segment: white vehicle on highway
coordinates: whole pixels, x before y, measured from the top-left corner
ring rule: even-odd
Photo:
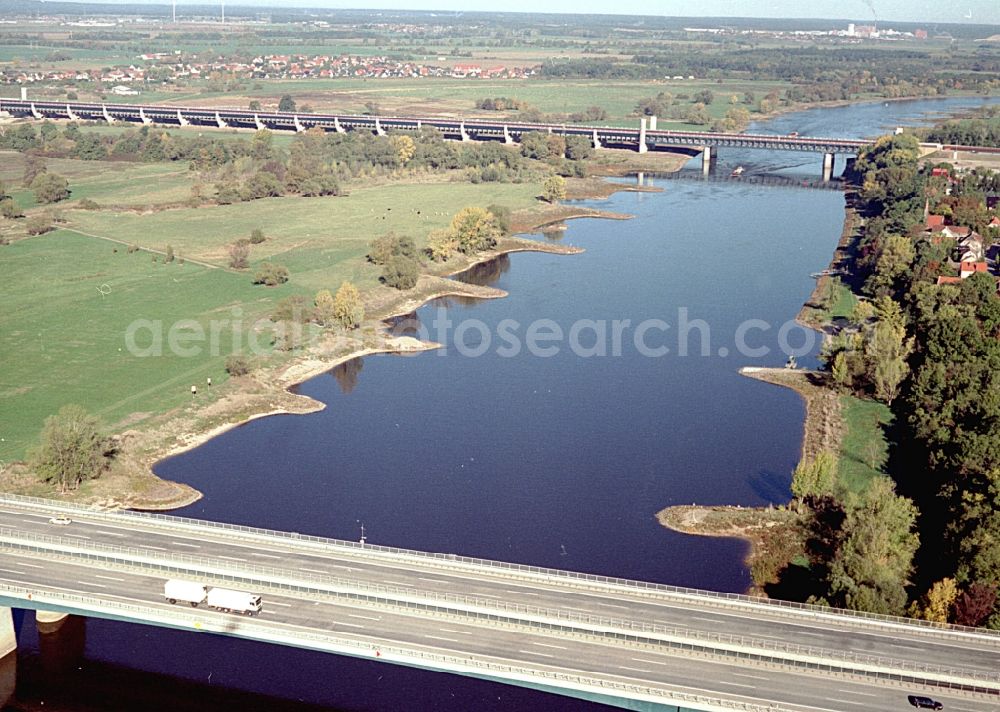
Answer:
[[[212,588],[208,591],[207,602],[210,607],[227,612],[241,613],[251,616],[258,613],[262,610],[262,601],[259,595],[246,592],[219,588]]]
[[[64,515],[58,515],[49,519],[49,523],[57,525],[69,525],[72,521],[70,518]]]
[[[206,599],[208,591],[205,585],[194,582],[182,580],[173,579],[165,582],[164,587],[164,595],[169,603],[174,604],[179,601],[189,603],[192,607],[196,607]]]

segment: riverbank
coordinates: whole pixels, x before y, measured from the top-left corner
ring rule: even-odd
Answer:
[[[227,379],[197,393],[190,402],[163,414],[144,412],[110,426],[118,455],[103,476],[83,483],[79,489],[62,495],[36,479],[24,464],[0,465],[0,486],[5,491],[49,497],[110,508],[119,507],[150,510],[167,510],[186,506],[200,499],[201,493],[186,485],[157,478],[152,469],[157,462],[193,448],[233,428],[259,418],[277,414],[307,414],[324,408],[323,404],[288,390],[351,359],[378,353],[410,353],[438,347],[409,338],[392,338],[382,321],[391,317],[410,313],[436,298],[452,296],[479,299],[493,299],[507,296],[502,290],[460,282],[449,278],[473,266],[510,253],[530,251],[567,255],[583,252],[576,247],[513,236],[502,238],[494,249],[471,256],[459,256],[443,264],[429,263],[431,272],[422,275],[414,289],[402,291],[379,286],[364,295],[368,322],[356,332],[329,334],[323,333],[290,355],[277,353],[258,358],[252,375]],[[514,214],[511,227],[518,232],[533,232],[567,220],[584,218],[627,219],[632,216],[575,205],[543,204]],[[573,198],[604,198],[631,187],[592,179],[570,179],[569,192]]]

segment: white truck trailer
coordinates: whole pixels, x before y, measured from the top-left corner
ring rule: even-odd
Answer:
[[[253,615],[259,613],[262,608],[262,601],[259,595],[246,592],[219,588],[210,588],[207,595],[207,602],[210,607],[227,612],[241,613],[247,615]]]
[[[196,607],[201,603],[205,601],[208,594],[208,590],[206,586],[195,582],[173,579],[165,582],[164,587],[164,595],[169,603],[174,604],[179,601],[189,603],[192,607]]]

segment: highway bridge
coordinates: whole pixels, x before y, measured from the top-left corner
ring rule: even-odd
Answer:
[[[493,680],[636,710],[837,712],[905,709],[907,694],[926,694],[944,702],[946,711],[975,712],[1000,708],[1000,635],[991,632],[799,605],[437,553],[426,553],[169,516],[129,512],[105,512],[5,494],[0,497],[0,605],[90,616],[190,631],[192,635],[213,633]],[[181,578],[261,593],[265,606],[260,616],[246,617],[166,602],[162,585],[167,578]]]
[[[836,153],[854,155],[870,141],[859,139],[843,139],[757,134],[656,130],[656,117],[642,118],[637,128],[474,120],[437,117],[404,117],[252,111],[232,108],[184,107],[161,105],[140,105],[39,101],[23,99],[0,99],[0,111],[24,118],[114,122],[226,128],[264,129],[301,132],[313,128],[338,132],[360,130],[382,135],[390,131],[418,131],[425,127],[436,128],[447,138],[464,141],[483,140],[519,142],[526,133],[543,132],[567,136],[583,136],[590,140],[595,148],[628,148],[639,151],[691,148],[702,152],[704,171],[709,171],[718,148],[732,148],[812,152],[823,154],[823,179],[831,178]]]

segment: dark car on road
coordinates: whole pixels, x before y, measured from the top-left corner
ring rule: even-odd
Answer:
[[[909,695],[908,698],[909,703],[914,707],[920,709],[942,710],[944,705],[940,702],[928,697],[913,695]]]

